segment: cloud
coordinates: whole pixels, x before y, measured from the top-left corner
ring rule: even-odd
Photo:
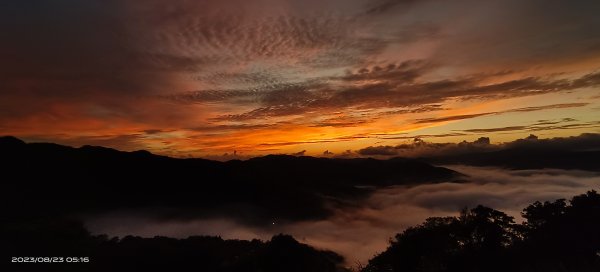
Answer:
[[[362,156],[391,156],[424,157],[451,156],[504,150],[514,148],[531,148],[553,150],[576,151],[589,151],[600,150],[600,134],[586,133],[578,136],[574,136],[562,138],[539,139],[533,135],[524,139],[518,139],[511,142],[492,144],[489,137],[481,137],[472,142],[463,141],[458,143],[433,143],[427,142],[418,137],[413,136],[414,142],[407,144],[402,144],[394,146],[371,146],[358,150],[356,153]],[[524,127],[506,127],[502,128],[468,130],[466,132],[508,131],[518,129],[523,131]],[[408,138],[408,136],[393,138]]]
[[[367,15],[379,15],[387,12],[400,6],[406,9],[419,0],[373,0],[375,1],[370,1],[367,9],[364,13]]]
[[[600,134],[592,133],[585,133],[578,136],[563,137],[559,137],[547,139],[530,138],[520,139],[504,144],[508,147],[514,148],[515,147],[531,147],[541,149],[567,150],[576,151],[596,151],[600,150]]]
[[[186,1],[176,1],[168,6],[172,9],[171,14],[165,11],[165,4],[155,0],[144,8],[130,7],[136,17],[140,17],[146,19],[137,23],[136,28],[150,31],[141,32],[137,37],[152,46],[147,50],[154,53],[200,60],[202,65],[218,68],[228,64],[242,66],[255,61],[265,61],[274,60],[276,66],[288,68],[292,65],[311,67],[338,67],[347,65],[360,60],[363,56],[378,51],[382,46],[378,39],[353,35],[362,25],[354,19],[343,14],[304,12],[316,8],[315,3],[300,5],[298,1],[267,1],[255,2],[251,4],[243,1],[205,1],[201,3]],[[224,74],[245,76],[255,73],[244,69],[240,72]],[[297,10],[290,7],[297,6]]]
[[[596,58],[599,50],[595,45],[600,41],[600,37],[590,32],[599,22],[596,18],[592,19],[590,9],[599,8],[598,3],[591,1],[584,1],[574,5],[565,5],[559,2],[548,3],[544,1],[531,1],[526,3],[518,1],[492,1],[484,3],[473,1],[464,1],[459,4],[453,3],[436,3],[436,9],[444,10],[444,14],[462,15],[464,19],[449,26],[456,30],[455,35],[447,38],[439,48],[446,49],[438,51],[437,58],[449,61],[456,61],[466,65],[473,65],[471,69],[484,69],[488,67],[501,65],[507,67],[518,65],[522,67],[533,67],[541,63],[567,63],[591,57]],[[557,28],[546,28],[550,24],[554,24]],[[574,18],[587,18],[575,22]],[[470,16],[474,13],[482,16]],[[508,22],[505,18],[511,18]]]
[[[509,112],[527,112],[543,110],[550,109],[560,109],[564,108],[581,107],[589,105],[589,103],[564,103],[560,104],[555,104],[542,106],[530,107],[520,108],[512,110],[507,111]]]
[[[346,75],[338,79],[340,80],[350,82],[373,81],[393,81],[399,84],[408,84],[412,83],[426,72],[431,69],[431,64],[428,64],[422,60],[410,60],[397,64],[391,63],[384,66],[383,67],[376,65],[372,67],[363,67],[354,72],[348,71]]]
[[[4,63],[1,69],[1,87],[5,90],[4,94],[34,94],[37,99],[48,97],[68,98],[113,95],[117,96],[155,93],[174,85],[169,74],[165,73],[161,65],[145,57],[143,53],[134,50],[135,44],[130,40],[128,30],[123,26],[127,24],[127,19],[123,14],[124,10],[118,1],[88,1],[84,3],[79,1],[64,0],[60,1],[39,1],[34,4],[17,1],[10,1],[4,4],[0,15],[4,42],[0,55]],[[182,65],[174,60],[163,59],[163,64],[179,70]]]
[[[391,128],[378,126],[396,115],[406,114],[404,127],[429,126],[444,122],[497,114],[495,109],[482,109],[482,115],[461,113],[437,118],[416,113],[452,110],[455,103],[475,104],[480,102],[527,96],[552,97],[573,96],[571,92],[584,92],[599,86],[600,76],[594,63],[600,55],[600,36],[595,34],[600,22],[593,12],[598,4],[590,0],[571,5],[536,1],[464,1],[456,2],[385,0],[337,0],[317,1],[284,0],[168,1],[149,0],[142,5],[128,1],[105,1],[43,0],[32,3],[8,0],[0,12],[0,30],[3,34],[0,75],[0,128],[8,133],[25,137],[77,142],[78,137],[124,136],[155,129],[171,132],[140,138],[137,143],[156,152],[178,154],[193,150],[198,155],[224,154],[234,146],[257,147],[256,140],[292,124],[299,128],[293,139],[269,139],[269,142],[299,142],[333,127],[343,135],[355,134],[354,129],[383,133]],[[594,124],[564,124],[539,128],[560,130],[593,128]],[[170,138],[171,145],[156,144],[158,135]],[[522,108],[521,113],[561,108]],[[221,146],[212,144],[217,133],[222,138]],[[345,118],[338,118],[339,112],[349,113]],[[515,129],[523,123],[505,126]],[[244,121],[250,125],[234,128]],[[250,127],[257,133],[251,138]]]
[[[490,144],[489,138],[485,137],[481,137],[473,142],[464,141],[459,143],[430,143],[418,138],[414,138],[413,142],[409,144],[402,144],[394,146],[371,146],[358,150],[357,153],[362,156],[403,156],[412,157],[429,156],[447,154],[461,154],[471,152],[496,150],[500,148]]]
[[[437,134],[420,134],[412,136],[390,136],[387,134],[376,134],[377,138],[389,140],[392,139],[400,139],[409,140],[429,138],[440,138],[458,136],[465,136],[468,134],[457,132],[451,132],[453,133]],[[393,135],[397,135],[399,134],[395,134]]]
[[[376,156],[380,155],[385,156],[391,156],[398,155],[398,152],[396,147],[390,146],[378,146],[374,147],[369,147],[362,149],[358,151],[359,154],[365,156],[372,156],[376,155]]]
[[[484,116],[493,114],[497,114],[495,113],[480,113],[476,114],[472,114],[460,115],[450,116],[438,118],[434,118],[420,119],[415,122],[417,123],[434,123],[452,121],[456,121],[458,120],[469,119]]]
[[[522,131],[528,128],[528,126],[510,126],[506,127],[487,128],[477,129],[469,129],[463,130],[464,132],[481,133],[501,132],[508,131]]]
[[[306,150],[304,150],[291,154],[294,156],[304,156],[306,152]]]
[[[480,85],[488,76],[475,75],[471,78],[451,81],[412,82],[421,75],[418,68],[406,70],[398,67],[413,67],[414,60],[397,65],[386,68],[374,67],[373,71],[360,69],[357,73],[348,74],[340,79],[344,81],[364,81],[369,82],[359,85],[311,84],[292,89],[286,87],[272,91],[264,92],[258,102],[262,106],[251,111],[235,115],[223,116],[222,119],[239,120],[257,119],[269,117],[296,115],[319,111],[325,113],[329,113],[350,108],[361,109],[392,109],[402,107],[429,105],[443,103],[449,99],[473,100],[478,99],[492,99],[536,95],[552,92],[561,92],[598,85],[600,81],[590,80],[584,80],[584,84],[577,82],[583,78],[591,77],[595,78],[593,73],[571,81],[559,79],[555,80],[545,80],[534,78],[528,78],[487,85]],[[415,123],[431,123],[460,120],[484,116],[515,112],[529,112],[552,109],[557,109],[586,106],[590,103],[564,103],[542,106],[521,108],[499,112],[492,112],[452,116],[440,118],[419,119]]]
[[[370,197],[351,208],[337,209],[335,213],[328,219],[290,224],[266,224],[262,227],[245,227],[224,218],[183,222],[158,222],[143,216],[125,216],[111,215],[104,217],[90,218],[87,222],[88,227],[95,233],[108,233],[112,235],[120,235],[135,234],[150,237],[161,235],[176,237],[203,234],[218,235],[225,238],[249,239],[256,238],[268,239],[274,233],[290,233],[301,241],[320,248],[331,249],[345,256],[350,265],[357,261],[364,262],[387,247],[389,238],[407,228],[423,222],[427,217],[457,215],[462,208],[481,204],[504,211],[520,219],[520,211],[532,202],[566,198],[591,190],[600,188],[600,179],[596,173],[576,170],[507,170],[483,167],[454,166],[454,169],[468,175],[465,182],[392,187],[375,191]]]
[[[461,130],[461,131],[471,133],[491,133],[495,132],[518,131],[526,132],[528,131],[535,132],[533,131],[554,130],[576,129],[587,128],[596,128],[600,126],[600,123],[596,121],[586,122],[581,122],[575,119],[571,118],[562,118],[564,119],[549,121],[551,120],[541,120],[535,123],[529,125],[515,126],[502,127],[488,128],[477,128]]]
[[[554,104],[541,106],[520,108],[512,109],[503,111],[493,112],[489,112],[473,114],[459,115],[436,118],[418,119],[415,123],[434,123],[467,119],[490,115],[496,115],[508,113],[521,112],[529,112],[545,110],[552,109],[558,109],[579,107],[583,107],[589,105],[589,103],[563,103],[561,104]]]

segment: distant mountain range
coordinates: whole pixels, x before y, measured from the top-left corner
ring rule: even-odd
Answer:
[[[566,169],[574,169],[592,171],[600,171],[600,150],[571,150],[563,146],[556,146],[541,144],[523,144],[509,147],[505,149],[490,151],[478,151],[466,153],[434,156],[423,158],[421,160],[434,164],[459,164],[477,166],[493,166],[514,169],[541,169],[545,168]]]
[[[206,218],[225,214],[245,224],[262,225],[275,221],[286,222],[327,218],[331,213],[331,207],[356,205],[375,189],[389,186],[464,180],[464,176],[458,172],[431,164],[460,164],[480,166],[495,166],[516,169],[529,169],[550,168],[600,171],[600,150],[572,150],[555,142],[518,143],[501,150],[476,150],[466,153],[434,156],[418,159],[396,158],[385,160],[366,158],[340,159],[282,155],[270,155],[241,161],[235,160],[224,162],[201,159],[177,159],[153,154],[147,151],[124,152],[104,147],[88,146],[77,148],[48,143],[25,143],[15,137],[0,137],[0,155],[4,177],[18,177],[4,180],[1,196],[6,215],[15,214],[91,214],[123,210],[149,213],[166,219]]]
[[[246,224],[262,225],[276,220],[280,222],[326,218],[331,212],[331,205],[355,205],[357,200],[367,197],[373,189],[387,186],[460,180],[462,174],[417,160],[399,158],[380,160],[364,158],[348,159],[336,159],[271,155],[242,161],[236,160],[223,162],[200,159],[179,159],[156,155],[146,151],[124,152],[102,147],[88,146],[77,148],[47,143],[26,143],[14,137],[1,137],[0,142],[0,156],[5,177],[17,177],[13,179],[4,179],[2,194],[4,214],[58,214],[90,214],[121,210],[144,212],[166,218],[199,218],[226,215]]]

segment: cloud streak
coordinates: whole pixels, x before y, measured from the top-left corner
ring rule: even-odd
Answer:
[[[508,113],[523,112],[529,112],[545,110],[552,109],[560,109],[578,107],[583,107],[589,105],[589,103],[564,103],[562,104],[557,104],[541,106],[533,107],[529,107],[513,109],[497,112],[489,112],[473,114],[459,115],[443,117],[439,118],[419,119],[415,122],[420,123],[434,123],[452,121],[475,118],[481,116],[496,115]]]
[[[44,0],[33,3],[8,0],[0,12],[2,36],[0,78],[0,126],[6,133],[32,139],[45,139],[78,145],[85,138],[139,136],[129,142],[114,142],[117,147],[140,146],[164,154],[215,155],[241,148],[251,151],[262,143],[305,142],[320,135],[326,139],[410,131],[508,113],[528,117],[539,111],[568,111],[577,113],[561,117],[579,119],[579,126],[542,128],[555,134],[580,133],[594,129],[590,111],[599,104],[596,98],[586,102],[581,98],[599,87],[600,79],[596,60],[600,58],[600,36],[595,33],[600,22],[592,12],[599,5],[591,0],[569,5],[555,3],[508,1],[463,1],[452,3],[433,1],[353,0],[302,1],[298,0],[220,1],[147,1],[142,4],[128,1],[104,1]],[[483,103],[500,102],[519,99],[513,109],[479,106]],[[530,96],[550,101],[544,105],[528,105]],[[289,146],[313,154],[321,153],[327,146],[316,149]],[[502,127],[513,128],[526,125],[519,121]],[[148,130],[162,130],[170,133],[143,134]],[[279,133],[292,126],[296,128],[293,134]],[[213,145],[215,134],[222,138],[222,144]],[[351,146],[374,144],[357,140]],[[455,133],[450,127],[439,134]],[[480,127],[463,127],[463,132]],[[506,129],[489,133],[507,133]]]

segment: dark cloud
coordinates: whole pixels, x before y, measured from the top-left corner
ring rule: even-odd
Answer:
[[[306,152],[306,150],[303,150],[292,154],[292,156],[304,156]]]
[[[334,156],[334,158],[351,158],[355,157],[355,153],[351,150],[345,150],[345,151]]]
[[[130,28],[132,20],[123,1],[75,1],[71,0],[22,2],[24,1],[4,1],[0,10],[0,28],[2,44],[0,54],[3,64],[0,68],[0,122],[4,129],[32,138],[40,138],[67,143],[64,139],[74,139],[70,144],[79,144],[78,135],[92,135],[101,138],[108,135],[120,134],[124,137],[146,127],[143,123],[155,128],[168,128],[163,121],[177,119],[184,122],[185,109],[179,108],[162,111],[170,106],[142,98],[180,89],[180,81],[175,74],[187,72],[194,63],[186,58],[167,58],[146,53],[141,49]],[[120,148],[129,150],[133,146],[144,148],[147,144],[122,142]],[[100,123],[111,123],[110,129]],[[136,129],[131,126],[137,122]],[[97,141],[89,139],[92,144]]]
[[[465,141],[458,143],[433,143],[427,142],[419,138],[414,138],[413,142],[409,144],[402,144],[394,146],[382,146],[368,147],[358,150],[357,153],[363,156],[405,156],[414,157],[452,153],[450,154],[478,151],[493,150],[497,148],[490,144],[490,139],[486,137],[482,137],[472,142]]]
[[[579,107],[583,107],[589,105],[589,103],[564,103],[562,104],[554,104],[541,106],[520,108],[512,109],[503,111],[491,112],[472,114],[459,115],[436,118],[418,119],[415,123],[433,123],[469,119],[483,116],[492,115],[496,115],[508,113],[521,112],[528,112],[545,110],[552,109],[557,109]],[[463,130],[469,132],[475,132],[478,130]],[[512,128],[519,128],[517,127],[527,128],[524,126],[518,126]]]
[[[484,133],[503,132],[512,131],[527,132],[555,130],[561,130],[589,128],[595,128],[600,127],[600,122],[596,121],[586,122],[581,122],[577,120],[570,118],[562,118],[564,119],[551,121],[547,120],[542,120],[535,123],[529,125],[515,126],[502,127],[488,128],[478,128],[461,130],[462,132],[475,133]]]
[[[571,137],[542,139],[532,134],[527,137],[506,143],[494,145],[489,145],[489,149],[484,149],[480,147],[467,149],[442,149],[435,152],[430,152],[426,157],[426,161],[438,164],[461,164],[479,166],[489,166],[502,167],[510,169],[575,169],[600,172],[600,166],[595,162],[600,153],[600,134],[583,134]]]
[[[596,155],[591,153],[581,154],[569,153],[570,163],[565,152],[600,151],[600,134],[585,133],[580,135],[563,138],[538,139],[535,135],[505,143],[492,144],[489,137],[482,137],[472,142],[465,141],[457,143],[431,143],[415,137],[412,143],[393,146],[371,146],[358,150],[357,153],[362,156],[396,156],[437,158],[434,162],[449,163],[475,163],[475,165],[498,165],[498,163],[516,168],[529,167],[537,168],[545,166],[543,162],[533,162],[546,156],[547,167],[552,167],[570,169],[595,169],[591,162],[586,160]],[[513,128],[498,128],[492,132],[508,130]],[[528,158],[519,152],[528,153],[531,162],[527,162]],[[539,154],[529,151],[533,149],[540,150]],[[501,156],[492,152],[501,152]],[[547,153],[549,152],[558,152],[561,154]],[[490,159],[496,155],[497,159]],[[475,132],[486,132],[478,130]],[[510,156],[515,156],[511,160]]]
[[[328,118],[324,120],[316,122],[315,124],[311,125],[311,127],[355,127],[367,124],[367,123],[374,122],[378,118],[372,117],[367,118],[363,116],[341,116],[339,117]]]
[[[454,133],[436,134],[421,134],[409,136],[395,136],[399,134],[377,134],[377,138],[389,140],[394,139],[405,139],[403,140],[411,139],[432,138],[441,138],[459,136],[466,136],[469,134],[457,132],[452,132]]]
[[[420,0],[370,0],[368,3],[368,8],[364,13],[367,15],[379,15],[387,12],[393,9],[400,8],[407,9],[413,4]]]
[[[551,125],[558,124],[566,122],[575,122],[579,120],[572,118],[563,118],[559,120],[538,120],[536,124],[539,125]]]
[[[434,118],[420,119],[416,120],[416,123],[434,123],[450,121],[455,121],[459,120],[468,119],[484,116],[493,114],[497,114],[495,113],[479,113],[477,114],[473,114],[457,115],[444,117]]]
[[[129,36],[124,8],[116,1],[88,1],[84,2],[71,0],[51,1],[44,0],[35,2],[11,1],[4,3],[0,13],[0,30],[3,34],[3,43],[0,55],[3,61],[0,86],[8,93],[33,93],[39,98],[46,96],[69,96],[141,94],[156,92],[169,85],[169,77],[162,73],[162,65],[153,61],[140,52],[136,51],[136,46]],[[176,60],[162,60],[164,65],[178,70],[181,66]]]
[[[207,66],[216,66],[226,64],[248,63],[253,61],[272,60],[282,61],[282,65],[299,64],[311,67],[342,67],[361,60],[365,56],[381,50],[383,45],[379,39],[353,35],[355,30],[361,26],[355,19],[345,16],[338,16],[328,13],[318,14],[302,13],[303,8],[281,12],[263,8],[264,6],[285,7],[285,3],[273,1],[261,1],[257,3],[250,3],[242,1],[207,1],[199,4],[187,1],[176,1],[176,4],[167,4],[173,10],[171,14],[165,12],[166,4],[155,1],[135,15],[145,19],[136,28],[152,30],[140,34],[140,39],[152,45],[151,51],[165,51],[171,54],[204,59]],[[238,74],[245,78],[253,72]]]
[[[506,147],[534,147],[540,149],[547,149],[554,150],[552,149],[579,151],[596,151],[600,150],[600,134],[592,133],[585,133],[578,136],[562,137],[544,139],[540,139],[537,137],[530,137],[523,139],[519,139],[512,142],[506,143]]]
[[[279,124],[269,124],[266,123],[262,124],[247,124],[225,125],[210,125],[188,128],[186,129],[194,131],[211,132],[209,131],[215,132],[219,132],[235,130],[235,131],[254,130],[262,129],[276,126]]]
[[[596,86],[600,85],[600,72],[593,72],[595,73],[590,73],[573,81],[571,85],[572,85],[572,88],[597,87]]]
[[[437,2],[436,9],[444,10],[444,14],[451,13],[452,17],[443,17],[449,20],[461,15],[463,25],[469,25],[464,28],[460,28],[460,32],[447,38],[440,47],[437,57],[441,60],[458,62],[475,69],[501,65],[505,67],[517,66],[533,68],[542,63],[572,63],[588,58],[597,58],[599,52],[596,46],[600,40],[600,36],[593,32],[600,22],[592,11],[600,7],[596,1],[582,1],[572,5],[566,5],[560,1],[542,1],[538,0],[526,2],[510,0],[481,2],[477,1],[464,1],[459,4],[452,2],[443,3]],[[478,13],[482,16],[471,16]]]
[[[577,83],[580,79],[589,77],[596,78],[593,73],[571,81],[559,79],[555,80],[544,80],[537,78],[530,78],[515,80],[489,85],[477,86],[489,76],[478,77],[479,75],[459,80],[450,80],[412,83],[419,75],[419,68],[406,70],[397,67],[407,66],[412,67],[415,63],[411,61],[392,68],[372,68],[373,70],[358,70],[358,72],[346,75],[342,79],[350,81],[372,80],[375,82],[362,85],[358,87],[352,85],[337,87],[333,85],[327,86],[322,84],[291,89],[282,88],[281,90],[265,92],[259,102],[264,106],[242,114],[223,116],[222,119],[242,120],[301,114],[318,111],[331,112],[349,108],[368,109],[389,109],[422,105],[435,105],[452,98],[465,100],[478,99],[493,99],[542,94],[552,92],[562,92],[585,87],[592,87],[599,83],[593,80],[586,80],[582,83]],[[522,108],[500,112],[494,112],[417,120],[417,123],[426,123],[450,121],[511,112],[527,112],[543,110],[586,106],[590,103],[565,103],[561,104]]]
[[[395,33],[394,38],[397,42],[402,43],[409,43],[433,39],[437,38],[441,38],[442,32],[442,28],[438,25],[433,24],[429,23],[417,23],[412,25],[406,26],[399,31]]]
[[[393,156],[398,155],[398,152],[396,147],[392,146],[377,146],[375,147],[368,147],[358,150],[358,154],[365,156],[380,156],[378,155],[385,156]]]
[[[155,134],[163,132],[163,130],[157,129],[150,129],[142,131],[147,134]]]
[[[522,131],[528,128],[528,126],[510,126],[506,127],[489,128],[475,129],[469,129],[463,130],[464,132],[481,133],[503,132],[506,131]]]
[[[507,111],[508,112],[527,112],[543,110],[550,109],[560,109],[564,108],[581,107],[589,105],[589,103],[564,103],[562,104],[555,104],[542,106],[530,107],[520,108]]]
[[[350,72],[346,75],[340,78],[340,80],[349,82],[372,81],[393,81],[398,84],[408,84],[413,83],[416,79],[420,77],[427,71],[431,69],[431,65],[421,60],[412,60],[396,64],[392,63],[384,66],[363,67],[354,72]]]
[[[442,111],[447,109],[442,107],[444,106],[440,104],[426,104],[418,107],[401,109],[392,110],[381,114],[383,115],[398,114],[416,113],[420,113],[438,111]]]
[[[200,103],[223,102],[236,102],[237,100],[241,100],[241,102],[252,102],[253,98],[259,95],[256,91],[248,90],[205,90],[201,91],[193,91],[181,93],[170,95],[161,96],[159,97],[171,100],[175,102],[184,103]]]
[[[336,142],[336,140],[334,139],[329,139],[327,140],[323,140],[303,141],[283,142],[277,142],[261,143],[260,146],[276,146],[274,147],[281,146],[286,146],[302,144],[321,143],[329,143]]]

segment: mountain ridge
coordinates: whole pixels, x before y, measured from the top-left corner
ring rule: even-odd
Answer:
[[[31,212],[38,213],[41,206],[47,212],[62,214],[93,214],[125,209],[142,210],[161,210],[159,217],[191,219],[227,215],[243,223],[251,225],[262,225],[275,219],[281,222],[324,219],[332,214],[331,206],[351,206],[368,197],[374,189],[388,186],[453,181],[459,180],[463,175],[455,171],[412,159],[377,160],[368,158],[338,159],[273,155],[238,161],[223,162],[197,158],[174,158],[152,154],[146,151],[125,152],[103,147],[84,146],[77,148],[48,143],[26,143],[14,137],[1,137],[0,142],[0,155],[7,176],[20,177],[16,180],[8,180],[4,182],[3,200],[6,207],[13,206],[15,202],[23,205],[17,209],[8,209],[7,213]],[[373,188],[356,187],[357,185],[367,185]]]

